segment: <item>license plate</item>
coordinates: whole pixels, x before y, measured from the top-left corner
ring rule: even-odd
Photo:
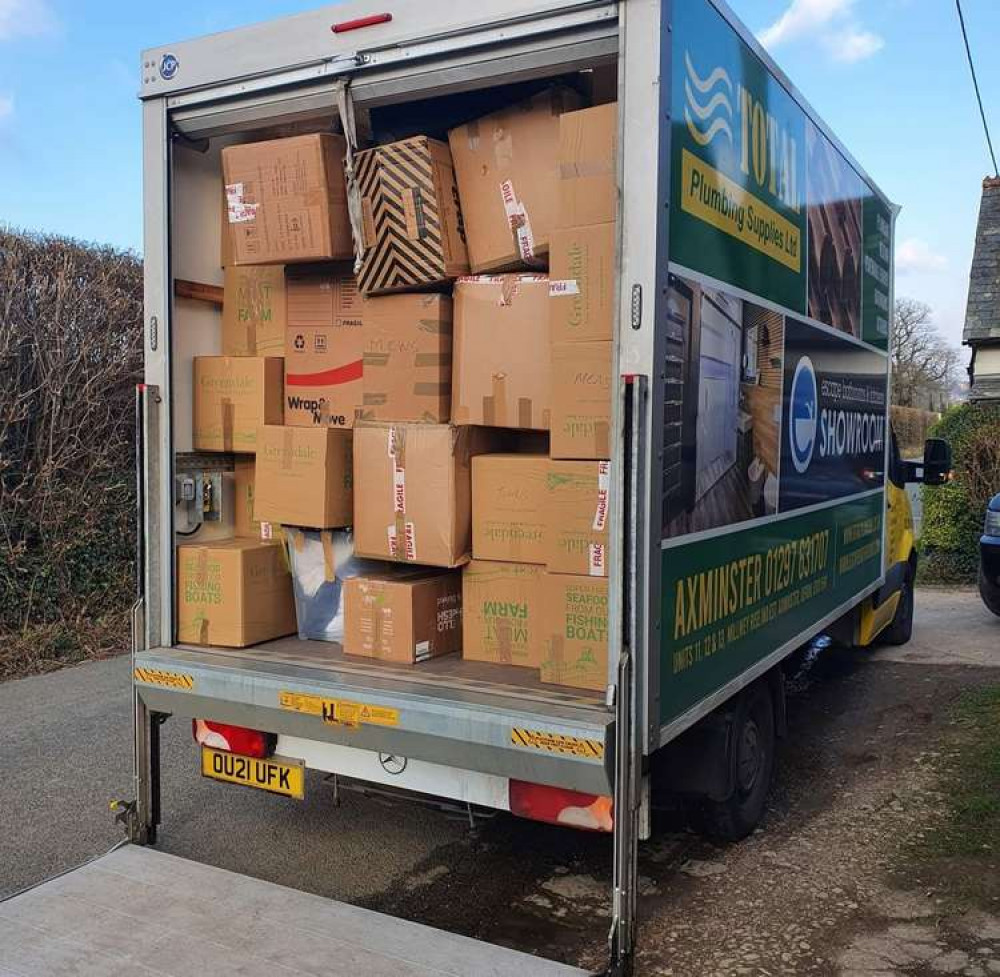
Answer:
[[[253,787],[301,800],[304,796],[305,767],[302,761],[276,757],[262,759],[240,756],[206,747],[202,747],[201,770],[203,776],[219,781]]]

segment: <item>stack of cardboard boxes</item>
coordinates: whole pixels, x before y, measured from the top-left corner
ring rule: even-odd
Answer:
[[[323,599],[343,607],[344,652],[409,664],[458,650],[467,659],[539,669],[542,681],[603,690],[607,679],[607,565],[610,403],[615,243],[615,106],[582,109],[574,91],[558,88],[450,131],[448,144],[421,136],[359,152],[354,167],[361,201],[357,277],[347,260],[354,254],[339,136],[320,134],[227,147],[222,154],[225,180],[223,356],[195,359],[195,450],[237,453],[237,539],[222,544],[181,546],[180,641],[244,645],[295,631]],[[270,603],[246,589],[263,570],[235,564],[230,588],[208,588],[206,562],[227,550],[268,556]],[[302,576],[308,546],[320,557],[313,581]],[[353,550],[343,547],[350,526]]]

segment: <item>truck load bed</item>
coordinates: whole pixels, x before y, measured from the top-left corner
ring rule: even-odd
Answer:
[[[585,971],[435,929],[138,846],[126,846],[0,904],[0,975],[22,977],[144,975],[241,974],[245,977],[285,975],[396,977],[485,977],[519,977],[528,973],[542,977],[573,977]]]

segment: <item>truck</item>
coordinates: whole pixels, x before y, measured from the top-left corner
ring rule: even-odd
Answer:
[[[889,420],[894,207],[722,0],[483,0],[467,8],[434,0],[352,1],[275,21],[147,50],[141,58],[145,236],[144,380],[137,390],[138,596],[133,615],[134,796],[117,807],[131,844],[108,870],[157,880],[164,899],[224,884],[205,868],[152,852],[160,823],[159,727],[168,719],[199,725],[204,775],[295,796],[305,789],[305,770],[609,834],[613,857],[607,974],[630,974],[636,946],[638,845],[651,834],[651,783],[661,778],[712,836],[735,841],[751,832],[763,813],[785,717],[783,674],[792,654],[823,633],[858,647],[909,640],[917,554],[904,483],[946,478],[947,446],[931,445],[924,467],[901,461]],[[617,203],[609,509],[607,677],[599,694],[541,684],[521,670],[501,667],[487,677],[457,655],[394,669],[350,659],[328,644],[288,638],[238,650],[183,644],[177,638],[177,548],[194,498],[202,534],[232,532],[226,497],[234,459],[192,450],[192,359],[219,351],[218,311],[197,296],[220,285],[222,148],[280,133],[341,132],[355,152],[388,133],[434,135],[555,83],[570,86],[592,104],[617,102]],[[456,973],[581,973],[516,954],[330,902],[321,913],[326,934],[371,954],[389,953],[406,974],[451,952]],[[281,920],[293,925],[292,906],[319,920],[322,908],[288,893]],[[244,877],[236,887],[249,898],[266,898]]]

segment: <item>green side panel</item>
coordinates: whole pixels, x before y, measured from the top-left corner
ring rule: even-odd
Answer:
[[[688,0],[674,5],[672,89],[670,259],[691,269],[746,290],[801,314],[806,314],[807,233],[805,199],[806,118],[800,107],[707,0]]]
[[[811,512],[672,546],[662,551],[661,725],[667,724],[848,601],[880,577],[884,497],[882,492]]]
[[[864,266],[862,280],[863,339],[883,350],[888,350],[889,324],[892,297],[891,288],[893,261],[892,217],[888,208],[874,195],[869,194],[864,200],[863,208],[864,230]]]

